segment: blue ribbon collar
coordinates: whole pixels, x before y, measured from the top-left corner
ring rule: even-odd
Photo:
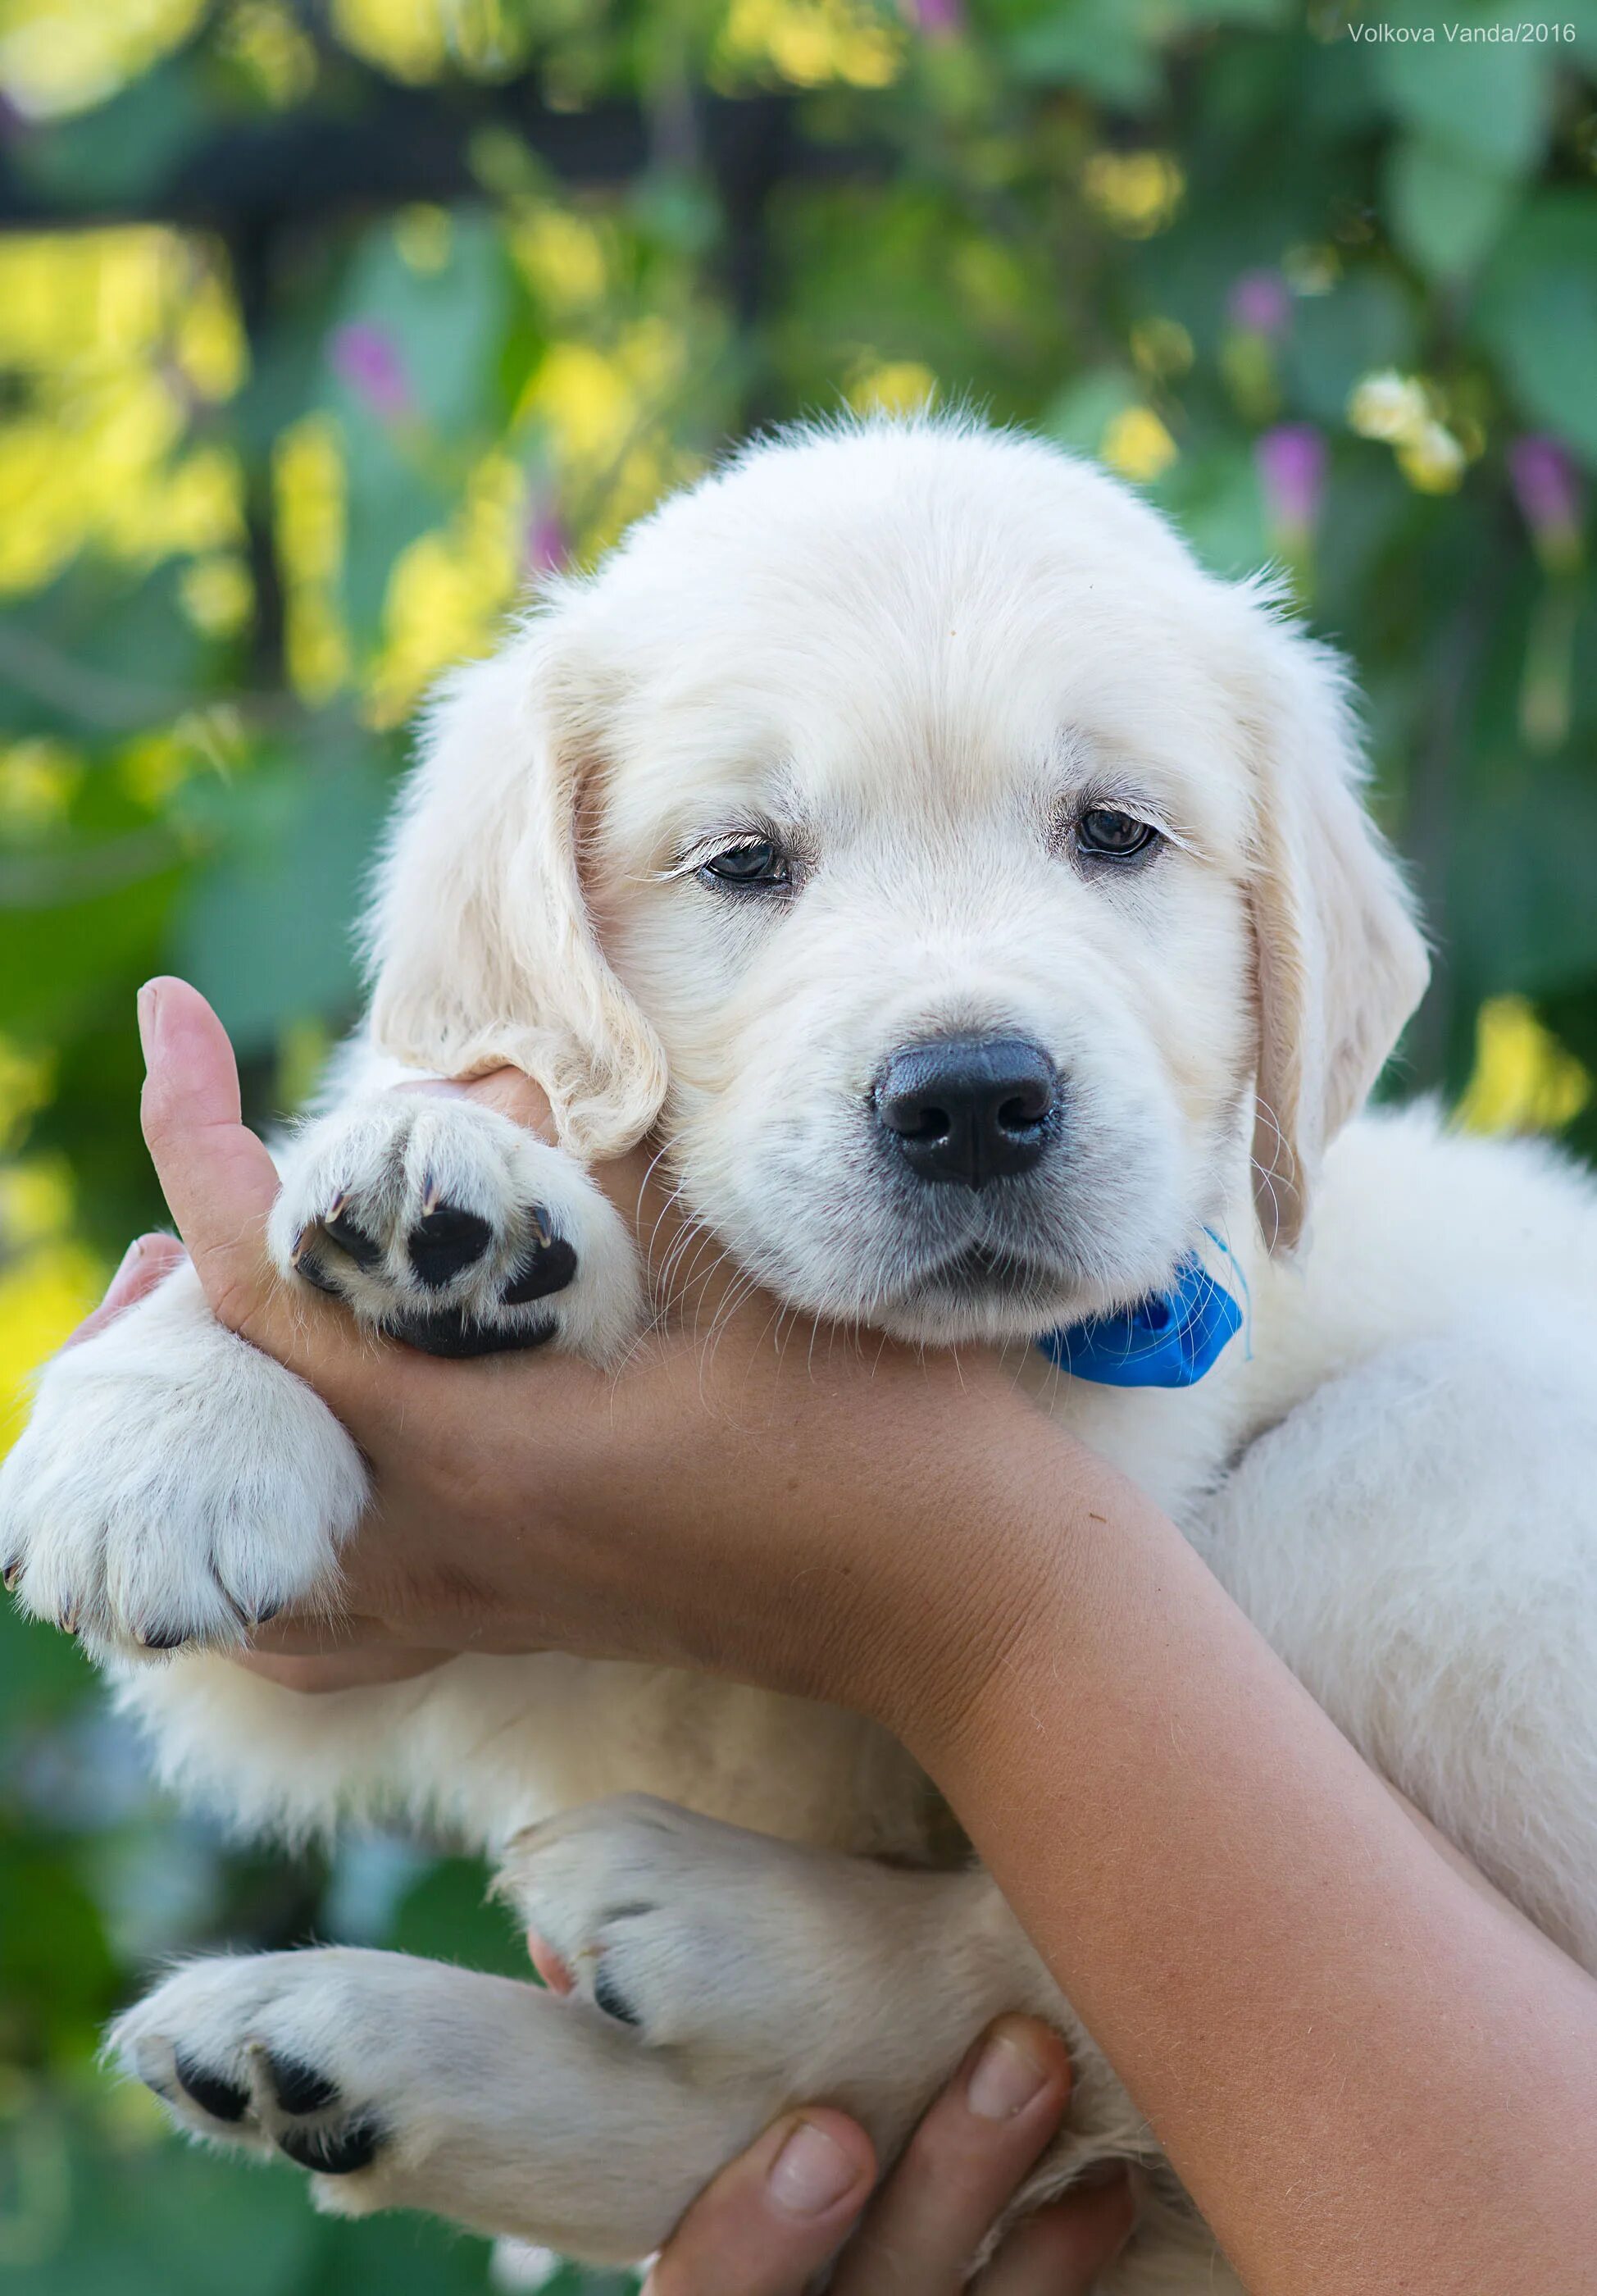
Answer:
[[[1074,1377],[1116,1387],[1187,1388],[1203,1378],[1240,1329],[1243,1319],[1238,1302],[1193,1252],[1180,1262],[1170,1287],[1122,1310],[1094,1316],[1042,1336],[1035,1344],[1054,1363]]]

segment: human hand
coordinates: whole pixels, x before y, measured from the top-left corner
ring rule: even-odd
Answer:
[[[1034,2019],[1005,2017],[985,2035],[923,2120],[898,2164],[872,2199],[875,2161],[867,2134],[842,2113],[823,2107],[784,2117],[719,2174],[691,2207],[650,2273],[643,2296],[798,2296],[848,2234],[830,2284],[831,2296],[956,2296],[987,2234],[1060,2125],[1069,2094],[1069,2065],[1060,2037]],[[979,2296],[1085,2296],[1126,2242],[1134,2209],[1124,2177],[1084,2188],[1022,2223],[974,2282]]]
[[[164,980],[145,993],[145,1134],[173,1211],[218,1319],[306,1377],[348,1427],[372,1467],[381,1518],[343,1555],[346,1610],[330,1645],[492,1652],[546,1647],[684,1665],[858,1706],[896,1725],[904,1696],[962,1702],[1035,1587],[1018,1587],[1011,1495],[1018,1477],[1046,1494],[1051,1554],[1070,1496],[1069,1464],[1102,1477],[1043,1423],[981,1350],[958,1357],[784,1327],[768,1300],[718,1307],[711,1347],[683,1327],[641,1343],[618,1381],[567,1357],[512,1356],[452,1365],[356,1336],[338,1308],[280,1284],[267,1267],[262,1235],[277,1180],[266,1150],[242,1126],[232,1051],[209,1007],[184,983]],[[331,1643],[324,1619],[284,1615],[261,1640],[274,1656],[324,1656]],[[630,1216],[649,1222],[637,1157],[602,1176]]]

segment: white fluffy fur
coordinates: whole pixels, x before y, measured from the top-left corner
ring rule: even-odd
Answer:
[[[803,434],[757,448],[643,524],[594,579],[563,585],[495,661],[458,674],[436,711],[377,899],[373,1046],[360,1086],[288,1152],[278,1251],[354,1185],[390,1248],[420,1172],[383,1059],[440,1070],[517,1060],[549,1086],[570,1158],[620,1145],[659,1119],[690,1212],[720,1248],[798,1307],[912,1336],[1005,1341],[1038,1404],[1124,1465],[1167,1508],[1343,1730],[1556,1939],[1597,1970],[1597,1343],[1590,1332],[1597,1215],[1587,1185],[1547,1153],[1447,1138],[1428,1113],[1353,1121],[1423,982],[1423,958],[1397,875],[1367,824],[1339,671],[1254,588],[1209,580],[1151,511],[1101,474],[1029,442],[958,423]],[[508,1888],[580,1977],[574,2001],[391,1956],[311,1953],[183,1970],[123,2021],[123,2054],[203,2134],[269,2146],[285,2122],[259,2072],[263,2046],[313,2061],[388,2133],[373,2166],[319,2186],[329,2205],[413,2204],[602,2259],[655,2245],[696,2185],[780,2103],[824,2093],[858,2111],[890,2149],[984,2018],[1018,2004],[1058,2018],[1081,2067],[1070,2128],[1033,2186],[1046,2193],[1106,2152],[1145,2164],[1145,2222],[1114,2291],[1214,2290],[1224,2278],[1124,2095],[982,1874],[938,1867],[936,1800],[898,1748],[853,1717],[670,1672],[561,1658],[461,1659],[418,1682],[300,1701],[198,1651],[122,1677],[173,1784],[291,1831],[379,1807],[446,1824],[505,1857]],[[307,1390],[209,1324],[193,1291],[174,1286],[54,1368],[0,1489],[0,1517],[30,1606],[52,1615],[91,1582],[99,1638],[126,1652],[192,1579],[195,1631],[227,1639],[207,1572],[246,1611],[331,1559],[359,1500],[359,1461]],[[1066,1080],[1069,1153],[981,1195],[911,1185],[875,1145],[868,1087],[887,1053],[920,1036],[971,1026],[1030,1030]],[[1208,1230],[1230,1245],[1249,1303],[1246,1333],[1193,1391],[1132,1391],[1072,1384],[1023,1343],[1036,1332],[1154,1287]],[[553,1208],[583,1266],[561,1309],[562,1343],[604,1354],[635,1312],[602,1202],[573,1161],[430,1112],[456,1191],[491,1223],[501,1275],[534,1201]],[[1168,833],[1147,866],[1111,874],[1073,860],[1064,824],[1088,801],[1139,812]],[[694,873],[706,851],[769,831],[797,857],[791,898],[727,896]],[[225,2129],[174,2086],[175,2046],[250,2090],[245,2120]],[[1005,1286],[949,1270],[972,1245],[1025,1260]],[[375,1316],[405,1277],[392,1250],[357,1304]],[[225,1570],[193,1492],[233,1528]]]

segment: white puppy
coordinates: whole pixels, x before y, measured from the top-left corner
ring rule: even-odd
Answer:
[[[799,1309],[921,1340],[1008,1342],[1038,1402],[1143,1482],[1347,1734],[1562,1946],[1597,1970],[1597,1209],[1585,1183],[1547,1154],[1445,1138],[1428,1116],[1359,1117],[1425,974],[1402,882],[1360,808],[1358,760],[1336,662],[1285,622],[1265,589],[1209,579],[1151,510],[1098,472],[1036,444],[955,421],[799,433],[755,448],[641,524],[594,578],[560,584],[501,653],[445,687],[380,881],[370,1034],[332,1106],[288,1148],[273,1239],[283,1275],[339,1291],[364,1319],[449,1352],[537,1340],[613,1360],[643,1313],[632,1245],[581,1167],[659,1127],[692,1215],[743,1268]],[[1150,2162],[1144,2227],[1113,2287],[1213,2290],[1217,2272],[1137,2116],[980,1871],[936,1869],[934,1799],[901,1751],[853,1717],[671,1672],[540,1656],[458,1659],[420,1681],[304,1701],[217,1656],[253,1619],[323,1587],[364,1500],[356,1451],[307,1388],[213,1323],[188,1275],[49,1369],[0,1493],[4,1550],[27,1605],[110,1652],[170,1780],[255,1822],[299,1828],[396,1804],[502,1855],[518,1902],[582,1980],[575,2000],[400,1956],[340,1950],[198,1963],[172,1976],[119,2027],[123,2057],[195,2131],[296,2159],[344,2210],[412,2204],[602,2260],[647,2251],[710,2172],[783,2103],[823,2095],[858,2112],[889,2152],[986,2018],[1020,2005],[1057,2019],[1079,2065],[1070,2127],[1032,2185],[1040,2196],[1107,2153]],[[1134,1331],[1113,1317],[1196,1276],[1201,1261],[1244,1303],[1244,1327],[1195,1385],[1131,1387],[1062,1375],[1032,1341],[1063,1326],[1089,1372]],[[536,1146],[492,1113],[385,1089],[405,1068],[455,1072],[515,1062],[548,1086],[563,1146]]]

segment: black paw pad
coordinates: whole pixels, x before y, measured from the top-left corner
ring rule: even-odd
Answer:
[[[431,1356],[455,1359],[463,1359],[538,1347],[553,1337],[557,1328],[553,1319],[517,1327],[485,1325],[455,1308],[435,1316],[407,1314],[391,1316],[382,1327],[389,1336]]]
[[[300,2117],[326,2110],[340,2102],[340,2091],[332,2079],[307,2063],[266,2052],[264,2062],[266,2073],[277,2103],[283,2111]]]
[[[445,1204],[427,1215],[411,1229],[407,1240],[407,1253],[417,1279],[429,1289],[439,1289],[483,1256],[493,1235],[489,1222],[474,1213]]]
[[[577,1256],[572,1245],[563,1238],[556,1236],[535,1245],[530,1253],[512,1273],[501,1299],[505,1305],[521,1305],[563,1290],[572,1283],[577,1272]]]
[[[352,1221],[340,1214],[327,1219],[323,1224],[325,1234],[363,1270],[371,1269],[383,1257],[381,1244]]]
[[[300,1278],[324,1293],[339,1296],[339,1288],[318,1257],[310,1250],[300,1252],[294,1263],[296,1272]]]
[[[593,1997],[595,2004],[603,2013],[620,2022],[636,2028],[642,2025],[642,2016],[610,1971],[607,1964],[601,1959],[593,1980]]]
[[[352,2174],[370,2165],[388,2133],[379,2116],[370,2111],[338,2128],[291,2129],[280,2133],[276,2140],[281,2150],[299,2167],[315,2173],[334,2176]]]
[[[250,2103],[248,2091],[217,2074],[208,2070],[180,2047],[174,2052],[174,2068],[179,2083],[187,2095],[216,2120],[233,2124],[242,2120]]]

